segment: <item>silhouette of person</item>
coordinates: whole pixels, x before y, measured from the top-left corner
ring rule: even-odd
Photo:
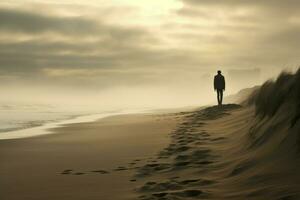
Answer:
[[[217,95],[218,105],[222,105],[223,95],[223,91],[225,91],[225,79],[223,75],[222,75],[220,70],[217,71],[217,73],[219,74],[215,75],[214,80],[214,90],[217,91]]]

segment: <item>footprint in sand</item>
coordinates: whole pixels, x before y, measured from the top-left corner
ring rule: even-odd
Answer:
[[[169,199],[169,196],[171,199],[175,198],[177,199],[181,197],[184,198],[200,198],[198,197],[206,195],[205,194],[203,191],[194,189],[192,190],[185,190],[178,192],[163,192],[153,193],[151,198],[143,197],[140,199],[153,199],[152,197],[154,197],[156,199]]]
[[[139,176],[148,176],[152,174],[154,174],[158,172],[163,172],[171,169],[171,165],[168,163],[150,163],[152,164],[147,164],[142,167],[138,170],[136,175]]]
[[[120,166],[115,169],[113,170],[116,171],[122,171],[129,170],[129,168],[121,166]]]
[[[110,172],[103,170],[93,170],[95,171],[91,171],[91,172],[103,174],[108,174]]]
[[[80,172],[75,172],[77,173],[73,173],[73,175],[84,175],[86,173]]]
[[[219,137],[211,139],[211,141],[218,141],[226,139],[225,137]]]
[[[73,170],[71,169],[67,169],[62,172],[60,173],[66,175],[71,174]]]
[[[195,179],[179,180],[175,177],[170,179],[168,180],[170,181],[162,182],[158,183],[153,181],[145,183],[139,190],[140,192],[147,193],[147,194],[140,196],[140,199],[146,200],[155,199],[153,200],[160,199],[168,199],[195,198],[204,197],[210,194],[203,192],[204,191],[198,189],[194,189],[195,186],[202,186],[211,184],[215,183],[212,181],[204,179]]]
[[[174,193],[174,196],[185,197],[197,197],[202,194],[203,194],[203,191],[194,189],[195,190],[187,190],[179,192]]]

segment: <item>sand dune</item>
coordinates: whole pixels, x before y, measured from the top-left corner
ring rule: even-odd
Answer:
[[[180,124],[176,130],[172,132],[172,143],[157,155],[155,164],[148,164],[139,169],[136,175],[141,185],[137,190],[140,194],[140,199],[184,199],[188,198],[201,199],[253,199],[257,200],[264,199],[299,199],[300,174],[296,171],[299,167],[299,158],[297,147],[297,130],[289,130],[289,124],[280,123],[274,119],[265,119],[259,122],[255,114],[255,107],[241,107],[237,105],[226,105],[222,108],[213,107],[187,115],[184,122]]]
[[[171,133],[172,141],[170,145],[159,153],[156,158],[157,163],[143,166],[136,174],[142,186],[137,189],[142,200],[171,199],[209,199],[218,200],[223,199],[240,200],[244,199],[263,200],[295,200],[300,199],[299,144],[300,125],[299,121],[300,85],[300,69],[295,75],[282,73],[275,82],[267,82],[259,89],[255,91],[244,106],[229,104],[222,107],[212,107],[187,114],[181,124]]]

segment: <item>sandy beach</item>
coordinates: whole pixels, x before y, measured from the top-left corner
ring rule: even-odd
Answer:
[[[15,200],[26,199],[30,200],[51,199],[84,199],[88,200],[99,199],[104,200],[135,199],[137,193],[134,192],[137,183],[133,180],[134,169],[136,165],[142,165],[146,162],[161,149],[168,145],[170,139],[168,135],[175,126],[177,119],[173,116],[158,116],[137,114],[139,115],[123,115],[105,118],[95,122],[74,124],[52,130],[54,134],[22,139],[4,140],[0,141],[0,155],[1,159],[0,170],[0,199],[5,200]]]
[[[144,114],[113,116],[94,122],[73,124],[53,129],[53,134],[24,139],[0,140],[0,156],[2,161],[0,167],[0,197],[4,200],[16,200],[25,199],[32,200],[49,199],[63,200],[67,199],[84,200],[132,200],[136,199],[145,200],[175,200],[196,199],[219,200],[297,200],[299,196],[299,162],[295,162],[298,154],[296,150],[298,128],[288,129],[289,124],[283,123],[286,119],[280,115],[270,119],[262,120],[255,115],[255,108],[251,106],[242,106],[234,104],[229,104],[221,107],[217,106],[191,111],[166,114]]]

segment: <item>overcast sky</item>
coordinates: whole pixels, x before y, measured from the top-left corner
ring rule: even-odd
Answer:
[[[262,70],[263,76],[275,73],[284,68],[297,66],[300,62],[300,1],[295,0],[182,0],[64,0],[1,0],[0,5],[0,77],[1,85],[16,84],[41,85],[65,87],[75,86],[79,88],[89,89],[100,88],[104,90],[117,87],[155,86],[160,87],[191,87],[209,80],[217,68],[223,71],[258,69]]]

